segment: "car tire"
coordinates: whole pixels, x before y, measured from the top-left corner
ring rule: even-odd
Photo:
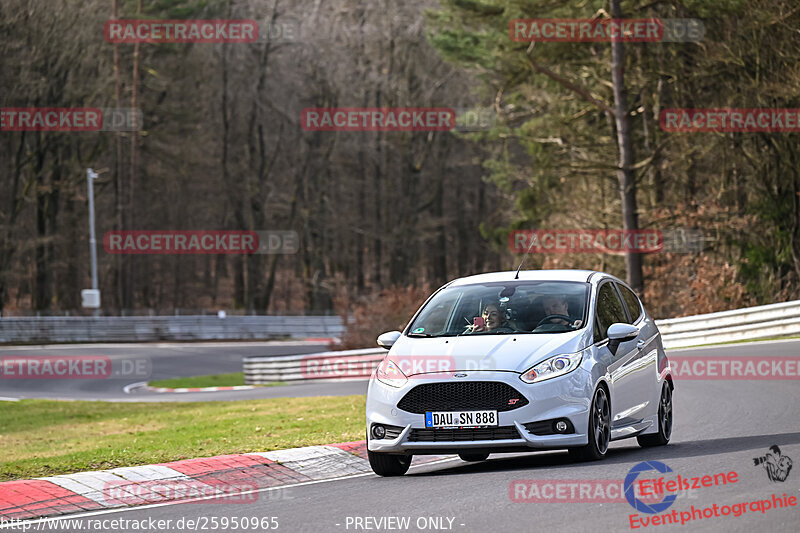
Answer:
[[[659,402],[658,421],[659,429],[657,433],[637,436],[637,441],[641,447],[646,447],[661,446],[665,445],[669,442],[673,425],[672,393],[672,389],[669,382],[665,381],[663,385]]]
[[[468,462],[478,462],[485,461],[489,457],[490,453],[459,453],[458,455],[461,460]]]
[[[598,387],[594,395],[589,413],[588,436],[588,445],[577,448],[570,448],[569,451],[570,456],[579,461],[592,461],[599,460],[605,457],[610,441],[610,402],[606,390],[602,387]]]
[[[397,455],[393,454],[379,453],[368,451],[368,459],[373,472],[380,476],[386,477],[401,476],[407,472],[410,466],[412,457],[411,455]]]

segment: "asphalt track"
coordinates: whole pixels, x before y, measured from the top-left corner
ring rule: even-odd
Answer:
[[[286,341],[266,341],[268,342],[99,344],[0,347],[0,357],[83,356],[107,356],[123,376],[103,379],[10,379],[0,375],[0,400],[40,398],[49,399],[117,401],[224,401],[263,398],[366,394],[366,383],[362,381],[333,381],[259,388],[252,390],[184,393],[158,393],[142,388],[131,388],[147,381],[180,377],[238,372],[242,371],[242,357],[251,355],[272,356],[303,354],[325,351],[325,345]],[[709,355],[744,356],[752,355],[769,356],[780,356],[800,353],[800,340],[791,340],[677,350],[673,352],[683,356]]]
[[[371,474],[323,482],[310,483],[259,492],[255,503],[187,502],[74,515],[70,519],[172,520],[162,531],[188,531],[185,520],[206,520],[207,531],[243,531],[252,529],[212,527],[213,520],[230,519],[277,517],[278,531],[299,532],[380,531],[458,531],[462,532],[571,531],[675,531],[776,532],[800,530],[800,507],[747,511],[742,514],[698,519],[688,523],[631,528],[630,516],[638,513],[626,502],[601,503],[593,502],[523,503],[511,501],[509,488],[515,480],[560,480],[572,482],[603,479],[624,480],[631,468],[643,461],[661,461],[682,477],[698,477],[736,471],[738,481],[722,486],[705,487],[682,493],[667,511],[690,512],[693,505],[696,509],[727,506],[784,495],[800,498],[800,466],[795,465],[785,482],[770,482],[763,467],[754,465],[753,458],[763,456],[771,445],[779,445],[784,456],[800,462],[800,420],[798,416],[799,385],[797,380],[677,380],[674,396],[675,429],[667,447],[642,449],[632,440],[613,442],[605,461],[590,463],[573,463],[563,451],[530,454],[494,455],[486,462],[474,464],[455,459],[414,467],[403,478],[380,478]],[[800,354],[800,340],[725,346],[668,352],[683,356],[784,356]],[[49,531],[89,531],[61,518],[48,522]],[[408,527],[377,527],[377,521],[389,517],[409,517]],[[134,531],[118,522],[112,529]],[[157,531],[146,526],[135,531]]]
[[[109,358],[115,371],[119,370],[119,376],[102,379],[11,379],[7,376],[0,377],[0,400],[39,398],[73,400],[131,401],[217,401],[294,396],[313,396],[322,394],[329,395],[365,394],[366,390],[365,382],[331,382],[322,384],[264,387],[251,390],[186,393],[158,393],[139,388],[131,390],[131,385],[159,379],[238,372],[242,372],[242,357],[254,355],[271,356],[303,354],[325,351],[326,345],[286,341],[214,343],[94,344],[39,346],[0,346],[0,357],[28,358],[47,356],[104,356]]]

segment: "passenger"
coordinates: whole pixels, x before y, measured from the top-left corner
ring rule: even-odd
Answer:
[[[478,332],[505,333],[513,333],[515,330],[511,328],[505,315],[499,304],[495,303],[489,303],[484,308],[482,315],[485,324],[482,328],[472,325],[468,326],[468,331],[472,333]]]

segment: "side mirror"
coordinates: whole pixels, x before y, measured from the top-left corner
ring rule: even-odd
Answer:
[[[623,323],[615,323],[608,327],[607,333],[609,340],[609,350],[615,355],[618,348],[621,343],[635,339],[637,337],[639,332],[638,328],[632,325]]]
[[[393,331],[384,333],[377,338],[377,344],[381,347],[386,349],[390,349],[397,340],[401,337],[402,333],[398,331]]]

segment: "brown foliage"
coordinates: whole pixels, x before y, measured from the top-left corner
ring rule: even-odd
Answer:
[[[428,286],[420,287],[393,287],[383,290],[376,294],[361,298],[353,304],[349,304],[344,297],[337,299],[337,307],[347,326],[347,331],[338,349],[354,349],[376,346],[376,337],[385,332],[395,330],[402,330],[416,311],[432,292]]]
[[[658,283],[651,282],[646,285],[644,297],[649,313],[658,318],[669,318],[714,312],[757,305],[755,301],[747,295],[744,285],[738,280],[738,269],[730,263],[711,255],[682,255],[674,258],[670,261],[645,267],[645,276],[652,280],[659,280]]]
[[[645,262],[645,276],[647,280],[644,298],[649,312],[656,318],[669,318],[715,312],[757,305],[756,299],[747,293],[737,265],[729,259],[737,253],[737,249],[729,244],[756,222],[750,216],[737,216],[732,210],[710,201],[707,205],[688,205],[678,204],[674,210],[654,209],[650,212],[656,226],[681,227],[702,232],[705,238],[702,253],[664,253],[655,255]]]

